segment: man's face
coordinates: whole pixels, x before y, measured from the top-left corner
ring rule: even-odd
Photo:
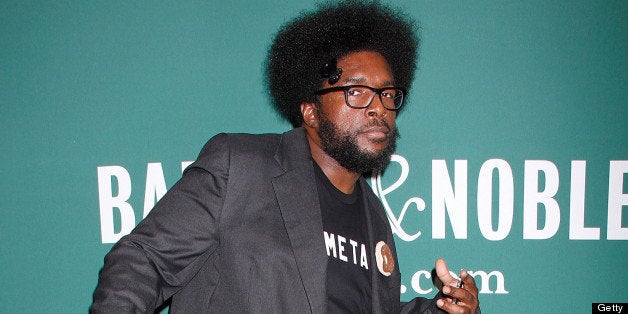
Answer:
[[[383,170],[390,161],[390,157],[395,150],[398,135],[395,123],[396,112],[385,108],[376,94],[369,107],[360,109],[352,108],[346,105],[344,94],[341,90],[321,95],[321,104],[318,111],[319,128],[318,132],[323,150],[345,168],[358,173]],[[364,85],[376,88],[389,87],[393,86],[394,82],[390,69],[386,61],[379,53],[367,51],[350,54],[338,60],[337,66],[343,70],[340,81],[333,86],[356,85]],[[323,88],[331,87],[326,81]]]

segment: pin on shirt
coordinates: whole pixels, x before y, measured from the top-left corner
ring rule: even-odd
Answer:
[[[390,276],[394,270],[395,262],[391,251],[388,245],[384,241],[380,241],[376,244],[375,251],[376,262],[379,272],[386,276]]]

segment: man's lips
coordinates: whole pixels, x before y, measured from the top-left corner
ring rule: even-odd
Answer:
[[[382,141],[387,140],[390,130],[388,127],[384,126],[370,126],[360,132],[364,134],[365,134],[369,140],[378,141]]]

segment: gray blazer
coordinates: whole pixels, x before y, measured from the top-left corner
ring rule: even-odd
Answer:
[[[94,296],[90,312],[152,312],[172,296],[170,307],[171,313],[326,313],[326,276],[327,256],[324,244],[321,214],[312,161],[304,130],[297,128],[281,135],[219,134],[207,143],[194,163],[186,169],[183,176],[157,204],[148,216],[128,235],[122,238],[107,255]],[[396,264],[390,276],[384,276],[375,265],[371,265],[374,313],[400,313],[400,277],[393,237],[382,206],[362,177],[359,181],[367,214],[369,244],[374,252],[376,242],[384,241],[391,249]],[[434,308],[433,303],[419,299],[410,303],[405,309]]]

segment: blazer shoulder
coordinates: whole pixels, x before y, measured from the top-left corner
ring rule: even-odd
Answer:
[[[277,147],[281,140],[281,134],[255,134],[233,133],[221,133],[211,137],[201,150],[196,160],[189,168],[200,168],[208,170],[215,167],[216,164],[228,164],[230,159],[234,156],[247,156],[254,159],[260,157],[265,158],[272,157]]]

